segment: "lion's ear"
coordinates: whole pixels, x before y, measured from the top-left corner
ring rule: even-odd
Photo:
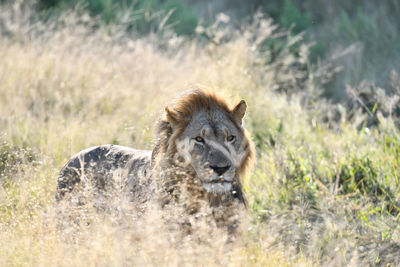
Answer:
[[[242,125],[242,121],[244,116],[246,112],[247,106],[246,102],[243,100],[241,100],[235,107],[232,111],[232,114],[235,121],[240,125]]]
[[[167,121],[171,123],[172,124],[177,124],[179,121],[179,116],[176,111],[175,111],[172,109],[168,107],[165,108],[165,113]]]

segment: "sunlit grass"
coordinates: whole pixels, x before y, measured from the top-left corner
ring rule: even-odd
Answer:
[[[282,40],[291,44],[271,62],[268,53],[268,46],[275,32],[270,22],[259,17],[257,22],[239,31],[215,28],[215,34],[221,34],[227,39],[219,44],[202,45],[198,40],[154,36],[131,40],[116,29],[88,29],[78,16],[63,17],[65,26],[54,27],[47,31],[31,30],[48,24],[28,27],[24,22],[16,22],[4,13],[2,18],[17,24],[11,36],[3,35],[0,40],[0,156],[4,163],[0,167],[0,264],[5,265],[117,266],[128,265],[193,265],[284,266],[317,264],[354,265],[381,263],[398,263],[399,218],[399,135],[389,116],[378,116],[381,124],[374,128],[366,128],[365,117],[343,115],[334,121],[328,114],[342,110],[320,99],[318,95],[323,86],[319,78],[328,74],[314,66],[307,69],[307,44],[302,43],[300,36]],[[157,211],[137,220],[108,216],[89,209],[85,216],[92,223],[68,230],[59,230],[55,203],[55,190],[58,171],[70,156],[84,148],[101,144],[112,143],[143,149],[152,149],[154,126],[164,107],[177,93],[194,84],[201,84],[223,92],[230,97],[246,99],[249,109],[245,124],[257,146],[257,162],[252,174],[245,182],[250,207],[243,219],[244,228],[240,240],[233,244],[226,244],[222,237],[203,243],[188,239],[174,245]]]

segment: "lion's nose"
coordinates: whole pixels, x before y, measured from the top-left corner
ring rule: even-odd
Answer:
[[[211,169],[215,171],[213,172],[216,172],[219,176],[223,174],[228,170],[229,170],[230,166],[228,165],[226,166],[221,167],[215,166],[210,166]]]

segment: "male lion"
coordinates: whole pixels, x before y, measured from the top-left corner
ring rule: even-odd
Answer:
[[[246,201],[241,184],[241,180],[253,159],[253,145],[242,125],[242,121],[246,110],[246,104],[243,100],[231,108],[225,100],[214,92],[198,89],[182,92],[170,105],[165,108],[164,116],[158,123],[156,131],[158,141],[153,151],[136,150],[126,147],[114,145],[103,145],[84,150],[72,157],[61,170],[58,180],[56,197],[57,201],[65,200],[82,191],[82,184],[92,186],[98,196],[105,196],[111,189],[119,189],[121,195],[127,196],[131,202],[142,203],[155,199],[160,202],[162,207],[175,203],[181,203],[188,214],[195,214],[199,209],[200,203],[206,203],[211,209],[212,217],[217,226],[226,226],[229,232],[234,232],[237,226],[237,219],[233,219],[236,210],[246,205]]]

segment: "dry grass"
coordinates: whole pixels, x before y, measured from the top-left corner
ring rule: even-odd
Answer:
[[[126,37],[118,28],[102,28],[95,30],[84,16],[67,15],[56,21],[30,24],[30,15],[11,16],[22,9],[4,10],[0,16],[3,33],[0,39],[0,155],[3,163],[0,167],[0,264],[6,266],[36,265],[97,266],[156,265],[228,265],[283,266],[319,264],[347,265],[397,263],[399,235],[397,208],[399,188],[397,179],[399,164],[396,144],[400,144],[397,130],[388,118],[380,117],[380,128],[359,130],[364,121],[362,116],[342,116],[340,121],[329,120],[329,112],[338,111],[317,97],[327,71],[322,68],[308,67],[308,46],[295,38],[282,37],[289,44],[271,61],[264,44],[278,37],[270,22],[261,18],[241,32],[215,27],[213,34],[220,37],[220,44],[202,45],[195,40],[186,40],[163,33],[139,39]],[[174,235],[162,221],[160,212],[155,209],[139,219],[132,215],[124,217],[100,214],[89,209],[84,215],[92,223],[62,230],[58,228],[55,204],[55,187],[58,171],[71,155],[86,147],[108,143],[114,143],[142,149],[152,149],[153,125],[163,108],[175,94],[198,82],[234,97],[243,97],[250,107],[246,123],[256,142],[258,162],[253,174],[245,183],[251,206],[243,218],[245,230],[237,243],[226,244],[222,233],[203,243],[189,237],[174,243]],[[290,97],[275,91],[285,92],[286,88],[291,88]],[[375,189],[375,185],[387,193]]]

